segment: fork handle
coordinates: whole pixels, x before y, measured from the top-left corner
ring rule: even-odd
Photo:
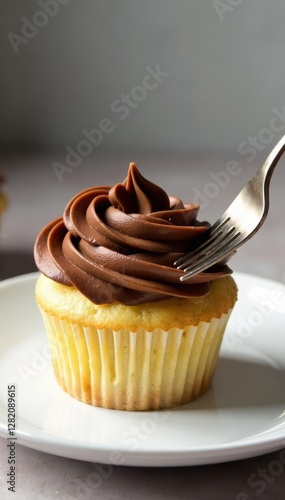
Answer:
[[[263,164],[257,173],[257,176],[261,176],[264,180],[264,184],[268,187],[274,170],[285,150],[285,133],[282,137],[271,151]]]

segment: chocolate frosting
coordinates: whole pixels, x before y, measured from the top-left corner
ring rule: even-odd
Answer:
[[[174,268],[174,262],[186,252],[190,251],[207,238],[210,225],[206,222],[199,223],[196,218],[199,208],[197,204],[183,204],[179,198],[169,197],[163,189],[147,180],[139,172],[135,164],[131,162],[126,180],[114,186],[96,186],[82,191],[72,198],[66,207],[63,216],[51,222],[40,233],[36,241],[34,254],[37,266],[42,273],[56,282],[69,286],[74,286],[91,301],[97,304],[117,302],[128,305],[133,305],[149,301],[165,299],[173,296],[187,298],[204,296],[210,291],[210,281],[232,273],[225,263],[217,265],[185,282],[179,281],[184,272]]]

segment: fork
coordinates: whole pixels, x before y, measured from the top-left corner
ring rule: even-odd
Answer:
[[[269,208],[269,187],[271,178],[274,170],[285,149],[285,134],[271,151],[255,176],[245,185],[237,196],[221,217],[211,226],[207,240],[196,249],[186,254],[174,263],[177,268],[184,271],[184,275],[179,278],[182,282],[205,270],[230,256],[234,252],[257,232],[264,222],[267,216]]]

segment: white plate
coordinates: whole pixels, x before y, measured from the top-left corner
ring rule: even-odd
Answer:
[[[50,362],[47,342],[41,318],[34,299],[34,288],[37,272],[4,281],[0,284],[0,322],[1,326],[0,345],[0,434],[7,439],[7,385],[16,384],[17,426],[16,436],[19,444],[56,455],[87,461],[137,466],[177,466],[215,463],[250,457],[283,448],[285,444],[285,287],[280,283],[238,273],[234,275],[239,288],[239,300],[231,317],[223,343],[214,381],[210,390],[195,402],[166,411],[154,412],[124,412],[92,407],[77,401],[63,392],[55,381]]]

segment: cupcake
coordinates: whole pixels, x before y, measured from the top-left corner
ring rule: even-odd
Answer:
[[[186,281],[179,280],[184,273],[174,267],[174,262],[185,253],[195,248],[207,238],[210,224],[197,221],[199,206],[195,204],[184,204],[179,198],[167,195],[162,188],[145,179],[138,170],[135,164],[131,163],[125,181],[114,186],[95,186],[80,192],[66,206],[63,216],[49,223],[38,235],[35,245],[35,262],[41,273],[36,285],[36,299],[41,312],[50,344],[55,377],[64,391],[81,401],[97,406],[121,410],[157,410],[187,403],[203,394],[209,387],[212,381],[225,328],[237,298],[237,289],[229,268],[225,262],[214,266]]]

